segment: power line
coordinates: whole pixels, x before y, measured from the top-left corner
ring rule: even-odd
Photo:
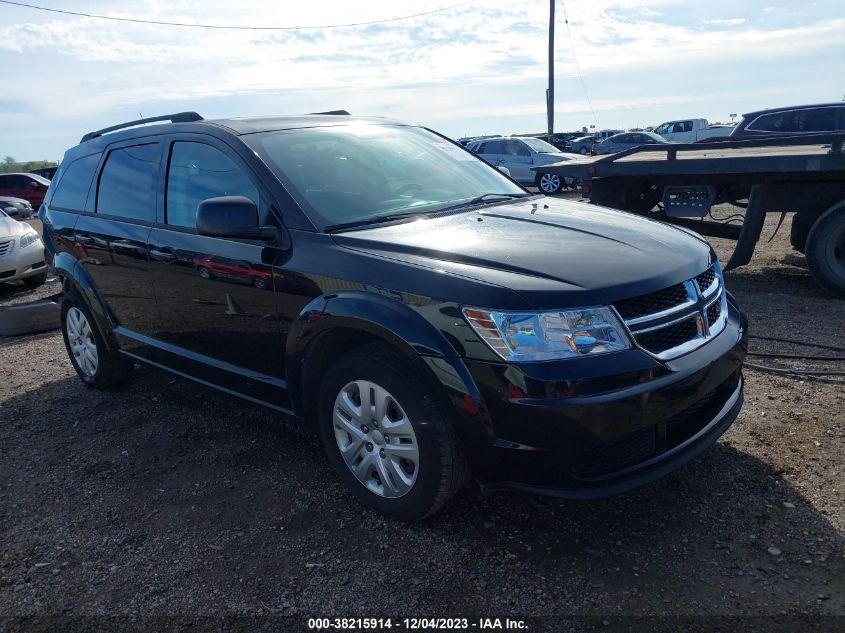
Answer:
[[[341,28],[363,26],[400,21],[429,15],[453,9],[470,4],[476,0],[469,0],[455,4],[419,13],[378,20],[352,23],[321,25],[310,25],[281,27],[271,26],[241,26],[231,25],[186,23],[116,17],[57,9],[8,0],[0,0],[0,3],[15,6],[59,14],[123,22],[168,26],[186,27],[225,30],[289,31],[300,30]]]
[[[595,125],[598,129],[598,121],[584,81],[583,77],[575,50],[574,44],[566,11],[565,0],[561,0],[564,19],[573,59],[581,86],[585,97],[593,117]]]

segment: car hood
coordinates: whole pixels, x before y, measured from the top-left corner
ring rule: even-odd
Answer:
[[[8,217],[0,217],[0,239],[4,238],[20,236],[31,227],[27,224]]]
[[[624,212],[554,198],[540,197],[511,203],[491,205],[467,212],[334,234],[339,246],[507,288],[521,295],[531,306],[542,308],[598,304],[651,292],[690,278],[705,270],[714,257],[709,244],[693,233]],[[462,302],[462,297],[449,296],[448,284],[444,282],[442,299]]]

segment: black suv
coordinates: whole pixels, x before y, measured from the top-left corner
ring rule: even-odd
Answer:
[[[742,401],[747,322],[725,289],[714,251],[698,235],[629,214],[532,194],[449,139],[424,128],[386,120],[320,115],[206,121],[193,112],[152,119],[169,123],[129,127],[147,120],[90,133],[67,152],[40,212],[50,263],[64,282],[62,321],[66,346],[77,373],[90,387],[109,388],[127,380],[136,362],[157,367],[316,425],[336,473],[363,503],[388,515],[409,521],[435,513],[473,474],[486,490],[508,487],[566,497],[595,498],[623,492],[674,470],[711,445],[737,417]]]

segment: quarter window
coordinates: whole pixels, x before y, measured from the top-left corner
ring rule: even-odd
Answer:
[[[166,222],[172,225],[195,228],[198,204],[209,198],[224,196],[244,196],[259,204],[259,194],[257,188],[236,163],[220,150],[207,144],[194,142],[174,142],[169,165],[166,203],[167,209]]]
[[[64,170],[58,182],[50,204],[54,207],[80,211],[84,210],[89,189],[101,155],[97,153],[75,160]]]
[[[152,143],[116,149],[110,152],[107,159],[100,178],[97,200],[97,213],[144,221],[154,221],[156,213],[156,191],[159,157],[159,143]]]

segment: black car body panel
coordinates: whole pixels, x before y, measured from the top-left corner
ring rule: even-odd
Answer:
[[[40,211],[49,261],[66,286],[82,293],[109,345],[135,361],[144,362],[300,419],[311,416],[315,386],[314,351],[329,335],[340,350],[360,340],[383,340],[415,362],[450,405],[456,430],[477,476],[491,488],[504,485],[572,496],[602,496],[660,476],[712,443],[737,414],[742,394],[741,368],[748,328],[738,308],[729,300],[723,330],[690,352],[665,361],[641,348],[556,361],[504,362],[464,319],[463,308],[534,311],[611,305],[685,284],[716,265],[712,248],[695,234],[626,213],[537,196],[515,201],[498,200],[451,212],[331,233],[320,230],[281,178],[253,151],[251,136],[273,130],[350,124],[400,125],[391,121],[318,116],[181,123],[125,130],[92,138],[67,152]],[[165,185],[172,148],[179,141],[217,147],[257,185],[262,222],[276,227],[281,238],[272,243],[201,236],[192,228],[167,225]],[[151,171],[156,197],[148,221],[111,216],[97,205],[104,166],[114,151],[154,141],[162,146],[157,164]],[[74,209],[52,204],[66,173],[76,174]],[[72,173],[72,164],[84,158],[88,163]]]

